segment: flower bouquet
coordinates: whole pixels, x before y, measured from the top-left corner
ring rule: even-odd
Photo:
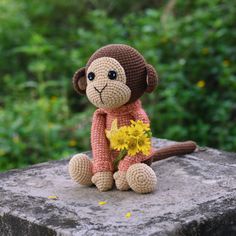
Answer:
[[[120,160],[121,160],[127,155],[131,156],[135,156],[136,154],[141,153],[147,156],[150,155],[151,149],[151,139],[152,135],[149,124],[142,123],[144,122],[140,120],[135,121],[131,120],[131,125],[129,126],[123,126],[119,128],[117,126],[117,119],[115,119],[112,123],[110,131],[106,130],[106,135],[110,142],[110,146],[112,150],[116,150],[119,151],[119,155],[117,157],[114,161],[114,166],[117,168],[118,165]]]

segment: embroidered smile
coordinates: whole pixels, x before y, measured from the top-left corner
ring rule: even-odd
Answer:
[[[100,99],[103,105],[104,103],[102,99],[102,94],[103,90],[107,87],[107,83],[102,89],[100,92],[99,89],[97,89],[94,85],[94,89],[99,93]]]

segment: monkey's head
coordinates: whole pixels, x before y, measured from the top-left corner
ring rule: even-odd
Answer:
[[[78,70],[73,77],[73,84],[76,91],[81,94],[86,94],[91,103],[100,108],[110,109],[114,109],[133,102],[140,98],[145,92],[151,93],[157,85],[158,79],[155,69],[149,64],[148,65],[142,55],[136,50],[130,46],[119,44],[111,44],[97,50],[90,58],[86,66]]]

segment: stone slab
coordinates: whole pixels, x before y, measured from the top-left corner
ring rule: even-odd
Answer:
[[[236,235],[236,154],[223,152],[207,148],[185,156],[174,157],[154,163],[152,166],[158,176],[158,188],[154,193],[142,195],[130,191],[122,192],[115,190],[101,193],[94,187],[82,187],[72,182],[67,171],[68,160],[54,161],[31,166],[32,167],[0,173],[0,235],[31,235],[35,236],[40,235],[158,235]],[[152,139],[156,147],[166,145],[171,141],[156,139]],[[52,195],[58,196],[57,200],[47,199]],[[107,201],[106,205],[99,205],[99,201]],[[125,217],[128,212],[132,213],[130,217]]]

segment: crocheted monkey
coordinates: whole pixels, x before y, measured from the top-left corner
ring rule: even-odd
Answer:
[[[112,44],[98,49],[90,58],[86,66],[78,70],[73,77],[73,84],[75,89],[78,93],[86,95],[91,103],[98,107],[93,116],[91,134],[91,140],[93,159],[91,162],[85,154],[77,154],[69,161],[69,172],[72,179],[80,184],[89,186],[93,184],[101,191],[106,191],[112,189],[114,182],[118,190],[127,190],[131,188],[134,192],[145,193],[152,192],[155,188],[157,180],[154,172],[150,166],[153,156],[155,160],[162,159],[170,156],[192,152],[196,147],[195,143],[191,142],[185,142],[158,149],[153,149],[148,157],[140,153],[134,156],[125,156],[119,163],[117,171],[115,173],[113,162],[117,155],[117,151],[110,150],[109,141],[106,136],[105,130],[110,130],[112,122],[116,119],[118,123],[118,127],[129,125],[131,120],[140,120],[147,124],[149,120],[144,110],[139,99],[145,92],[151,93],[157,85],[158,81],[158,77],[154,68],[148,64],[140,53],[130,46],[119,44]]]

